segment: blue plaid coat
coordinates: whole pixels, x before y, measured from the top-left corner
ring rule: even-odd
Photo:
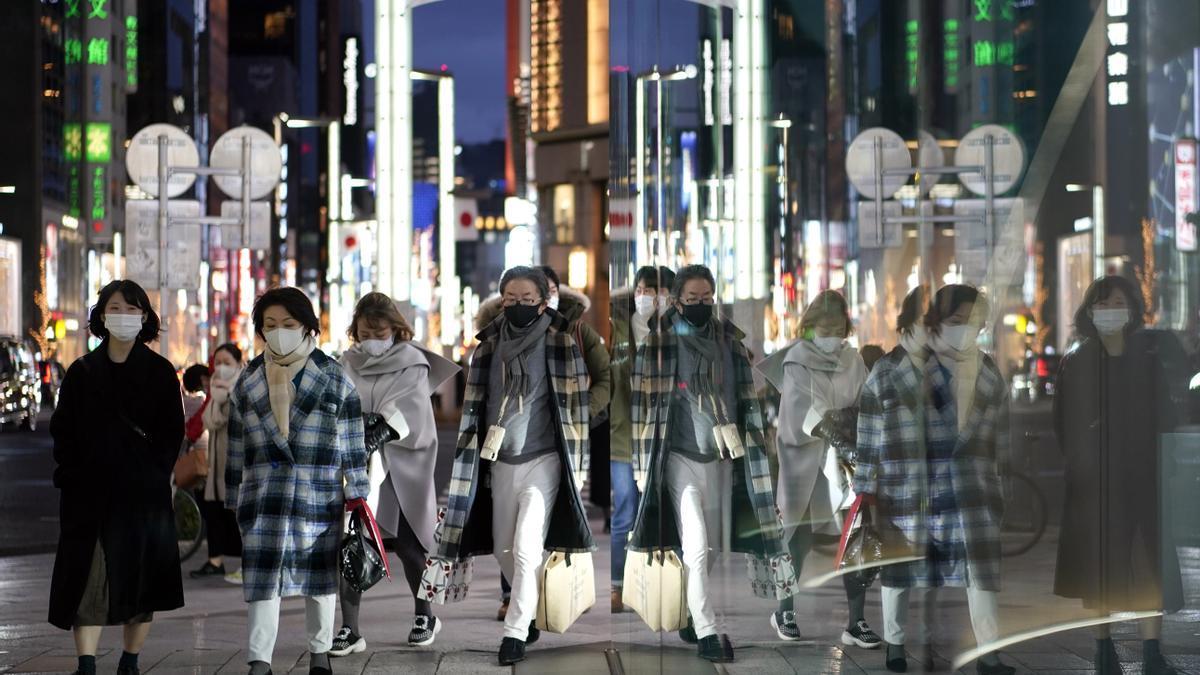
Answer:
[[[632,550],[642,551],[661,548],[673,549],[681,546],[674,511],[665,482],[666,452],[662,451],[668,438],[670,401],[677,388],[678,339],[673,330],[676,311],[673,307],[664,316],[659,330],[653,329],[639,349],[635,358],[632,388],[633,467],[636,479],[646,485],[639,507],[629,546]],[[742,433],[746,455],[733,461],[733,478],[731,550],[766,558],[783,555],[782,529],[776,508],[766,449],[762,408],[754,382],[749,353],[742,341],[746,335],[727,319],[718,326],[725,342],[733,352],[737,398],[736,423]]]
[[[291,410],[289,439],[283,439],[271,410],[265,364],[262,355],[252,361],[235,384],[230,394],[229,439],[226,473],[226,506],[235,510],[243,540],[242,564],[244,596],[247,602],[299,595],[312,597],[337,593],[339,575],[338,554],[343,525],[344,498],[367,497],[369,489],[360,400],[352,383],[339,364],[319,350],[314,350],[304,368]]]
[[[478,334],[479,344],[473,353],[468,371],[460,430],[445,516],[434,535],[439,549],[429,558],[456,561],[493,552],[490,471],[492,462],[480,459],[480,447],[487,431],[486,414],[490,365],[505,318],[501,314]],[[558,452],[562,468],[560,487],[556,502],[550,514],[550,526],[545,542],[546,549],[570,552],[588,552],[596,549],[579,492],[589,472],[589,405],[587,372],[581,352],[570,331],[566,319],[553,310],[546,310],[552,318],[546,339],[546,367],[555,406]]]
[[[995,591],[1000,589],[1000,528],[1004,507],[1000,478],[1008,458],[1008,389],[990,356],[982,355],[972,408],[961,430],[948,370],[930,353],[921,371],[899,347],[879,361],[867,380],[861,397],[858,430],[857,464],[853,481],[856,493],[876,495],[879,516],[876,520],[889,557],[915,556],[919,560],[885,565],[881,573],[883,584],[893,587],[966,586]]]

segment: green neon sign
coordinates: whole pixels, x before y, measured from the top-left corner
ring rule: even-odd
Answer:
[[[944,83],[947,91],[953,91],[959,86],[960,66],[960,55],[959,20],[951,18],[944,21],[943,28],[943,59],[945,71]]]
[[[906,36],[905,41],[905,58],[907,70],[908,87],[910,92],[915,92],[918,86],[919,68],[919,22],[914,19],[907,21],[905,25]]]
[[[91,7],[87,19],[99,19],[103,20],[108,18],[108,13],[106,7],[108,0],[89,0]]]
[[[127,85],[132,88],[137,86],[138,80],[138,20],[136,16],[128,16],[125,21],[126,35],[125,64],[125,68],[127,80]]]
[[[111,124],[98,122],[86,124],[86,158],[88,162],[101,163],[108,163],[111,159]]]
[[[109,40],[106,38],[93,38],[89,40],[87,47],[87,63],[90,65],[107,65],[109,62]]]
[[[92,176],[92,197],[91,220],[103,220],[106,215],[106,200],[104,166],[98,166],[94,168]]]
[[[64,131],[64,158],[69,161],[79,161],[82,157],[82,129],[80,123],[64,123],[63,127]]]
[[[82,62],[83,47],[81,39],[73,38],[67,38],[64,42],[64,60],[67,65],[78,64]]]

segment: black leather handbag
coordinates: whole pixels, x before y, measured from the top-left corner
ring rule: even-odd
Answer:
[[[340,571],[347,584],[358,593],[364,593],[385,577],[390,577],[390,571],[380,535],[369,508],[364,505],[351,513],[347,532],[342,542],[340,550]]]

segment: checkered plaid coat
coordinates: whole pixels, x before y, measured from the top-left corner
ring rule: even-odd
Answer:
[[[881,575],[884,584],[892,587],[971,586],[986,590],[1000,590],[1000,528],[1004,507],[1000,478],[1008,458],[1008,390],[992,359],[983,354],[971,410],[960,432],[953,386],[937,356],[930,354],[920,370],[900,347],[877,363],[863,390],[859,412],[857,462],[853,483],[858,494],[875,494],[880,518],[876,519],[889,556],[919,556],[917,561],[884,565]]]
[[[343,524],[344,498],[366,497],[369,491],[361,407],[358,394],[339,364],[319,350],[314,350],[304,368],[291,410],[289,439],[282,438],[271,410],[265,364],[261,355],[250,363],[231,391],[228,430],[229,441],[226,471],[226,506],[235,510],[243,540],[242,564],[244,596],[247,602],[299,595],[312,597],[337,593],[339,575],[338,556]]]
[[[677,387],[678,338],[672,330],[676,309],[670,309],[663,317],[661,330],[653,330],[637,351],[634,365],[632,393],[633,466],[636,480],[646,485],[628,548],[640,551],[661,548],[680,548],[680,541],[674,510],[665,481],[666,452],[662,451],[668,438],[670,397]],[[731,550],[768,558],[784,554],[782,531],[775,503],[767,455],[762,406],[754,383],[749,354],[742,341],[746,335],[728,320],[723,320],[718,329],[732,350],[738,400],[735,420],[742,433],[746,455],[733,461],[733,478]]]
[[[480,447],[485,436],[489,370],[505,318],[501,314],[478,334],[479,344],[473,353],[467,375],[464,405],[446,513],[435,534],[439,549],[430,559],[459,561],[493,551],[490,470],[492,462],[480,460]],[[563,466],[560,485],[571,489],[560,489],[550,517],[550,526],[545,542],[546,549],[573,552],[588,552],[596,549],[588,524],[580,493],[589,471],[589,404],[587,371],[581,353],[563,317],[553,310],[546,310],[553,316],[546,339],[547,372],[556,412],[559,457]]]

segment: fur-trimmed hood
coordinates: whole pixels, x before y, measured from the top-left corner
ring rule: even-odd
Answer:
[[[591,300],[581,292],[565,286],[559,286],[560,305],[558,311],[573,327],[591,307]],[[480,331],[498,318],[503,313],[502,298],[498,295],[494,295],[482,303],[475,317],[475,331]]]

